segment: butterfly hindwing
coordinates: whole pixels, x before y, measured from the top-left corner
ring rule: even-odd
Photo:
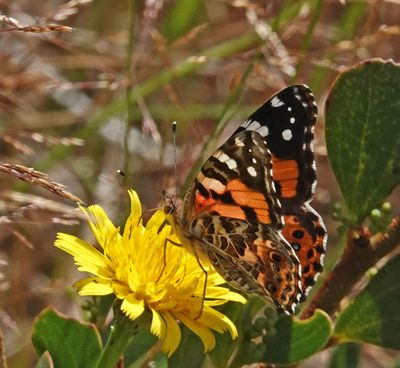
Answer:
[[[282,230],[282,234],[292,247],[298,256],[302,269],[302,286],[303,294],[302,298],[304,299],[308,292],[310,287],[314,285],[317,278],[323,269],[323,260],[325,252],[325,247],[327,239],[327,235],[324,223],[318,213],[307,204],[301,207],[285,209],[284,216],[285,225]]]
[[[217,271],[221,274],[228,283],[246,293],[257,294],[266,299],[270,300],[279,309],[292,314],[302,295],[300,263],[292,248],[278,231],[268,226],[236,219],[217,216],[200,215],[192,222],[191,229],[192,233],[204,232],[200,246],[212,263]]]

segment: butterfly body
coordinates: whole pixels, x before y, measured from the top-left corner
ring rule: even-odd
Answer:
[[[169,210],[168,220],[183,243],[188,245],[200,259],[207,258],[228,283],[246,293],[253,293],[271,301],[277,308],[289,313],[294,312],[294,308],[304,297],[308,288],[314,284],[316,275],[322,270],[322,259],[325,251],[326,233],[322,220],[309,204],[315,189],[316,175],[314,156],[312,150],[313,132],[316,116],[316,105],[308,87],[301,85],[288,87],[274,95],[249,117],[220,148],[216,150],[204,164],[185,195],[182,210],[178,212]]]

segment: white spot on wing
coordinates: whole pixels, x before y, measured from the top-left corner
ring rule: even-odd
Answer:
[[[224,162],[223,163],[229,160],[230,158],[227,154],[223,153],[222,153],[218,155],[217,154],[217,158],[220,162]]]
[[[217,179],[205,178],[202,182],[203,185],[210,190],[212,190],[216,192],[217,193],[221,194],[226,190],[226,186],[224,185],[218,180]]]
[[[257,173],[255,169],[253,168],[255,167],[250,166],[246,168],[248,169],[247,170],[249,174],[253,177],[256,177],[257,175]]]
[[[252,121],[247,127],[246,129],[250,130],[254,130],[253,131],[258,129],[261,126],[259,122],[255,121]]]
[[[289,112],[293,110],[292,109],[291,107],[287,107],[289,108],[287,109]]]
[[[252,161],[255,165],[257,162],[258,161],[254,158],[252,158]]]
[[[280,101],[278,97],[274,97],[271,101],[271,105],[274,107],[279,107],[284,105],[284,101],[283,103],[281,100]]]
[[[228,159],[230,160],[226,161],[226,163],[229,168],[230,169],[232,170],[237,168],[237,164],[235,160],[233,159]]]
[[[269,133],[269,131],[268,127],[264,125],[265,126],[261,126],[257,131],[262,137],[266,137]]]
[[[245,128],[247,128],[251,121],[252,120],[247,120],[243,122],[242,126]]]
[[[286,129],[282,132],[282,136],[284,140],[288,141],[292,139],[292,131],[290,129]]]
[[[237,137],[235,139],[235,144],[240,147],[243,147],[244,146],[244,142]]]
[[[295,123],[295,118],[293,117],[290,118],[290,123],[293,124]]]
[[[235,160],[230,157],[226,154],[222,152],[215,156],[220,162],[225,163],[231,170],[237,168],[237,164]]]

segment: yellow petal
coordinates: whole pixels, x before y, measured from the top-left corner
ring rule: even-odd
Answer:
[[[161,317],[160,315],[155,309],[151,308],[152,316],[152,320],[150,330],[153,334],[160,338],[164,338],[166,334],[166,325],[164,321]]]
[[[169,358],[173,354],[178,347],[181,339],[181,332],[177,322],[171,315],[170,313],[166,312],[162,314],[163,318],[166,323],[166,330],[167,332],[164,340],[162,346],[162,351],[166,352]]]
[[[105,249],[113,237],[122,237],[119,233],[119,229],[115,227],[104,211],[103,208],[97,205],[93,205],[85,209],[81,207],[88,216],[88,221],[93,233],[95,236],[97,241],[102,248]]]
[[[128,245],[134,249],[129,249],[130,253],[133,253],[135,246],[140,245],[141,236],[143,232],[142,219],[142,211],[140,202],[136,192],[132,190],[129,190],[128,193],[130,197],[131,205],[131,212],[128,218],[124,228],[123,238],[123,242],[126,247]]]
[[[235,301],[243,304],[247,303],[247,301],[243,296],[238,293],[231,291],[227,288],[222,287],[218,286],[208,286],[206,290],[208,292],[207,293],[206,297],[211,299],[215,298],[216,299],[223,299],[224,302],[231,301]],[[219,305],[221,304],[208,304],[211,305]],[[216,300],[217,303],[220,301]]]
[[[213,334],[209,328],[200,324],[199,322],[187,317],[187,316],[182,313],[177,313],[177,315],[178,319],[197,335],[198,335],[202,342],[204,347],[204,352],[206,352],[212,350],[215,346],[215,338]]]
[[[75,263],[79,266],[79,271],[88,272],[98,276],[102,276],[108,278],[113,278],[113,273],[109,269],[110,262],[104,257],[105,256],[92,246],[83,240],[71,235],[62,233],[58,233],[57,238],[54,244],[57,247],[72,255],[73,255]]]
[[[139,226],[139,223],[141,226],[142,214],[142,210],[140,201],[137,194],[134,190],[129,190],[128,193],[130,198],[131,204],[131,212],[133,224],[135,226]]]
[[[233,340],[238,336],[237,330],[234,324],[228,317],[216,310],[205,306],[199,322],[220,333],[224,333],[227,329],[230,333]]]
[[[145,308],[145,304],[143,300],[139,300],[132,294],[128,295],[123,301],[121,305],[121,309],[125,315],[127,315],[129,319],[134,320],[137,318],[144,312]]]
[[[111,294],[114,292],[111,281],[98,277],[90,277],[81,280],[75,283],[74,286],[77,290],[80,295],[85,296],[92,295],[96,296],[107,295]]]

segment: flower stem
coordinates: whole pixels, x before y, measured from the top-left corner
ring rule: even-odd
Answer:
[[[133,321],[129,320],[115,305],[114,308],[115,321],[106,344],[95,368],[114,368],[117,364],[119,359],[122,357],[125,350],[135,335],[145,327],[146,327],[149,321],[149,314],[145,311],[142,316]]]

